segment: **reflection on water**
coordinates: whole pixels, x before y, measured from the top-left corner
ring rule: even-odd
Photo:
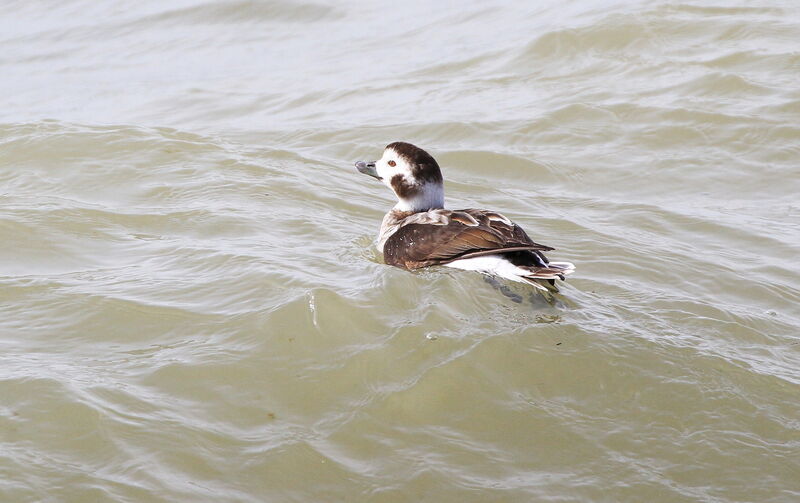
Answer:
[[[146,1],[128,5],[75,0],[56,5],[14,1],[0,18],[3,45],[0,120],[0,419],[0,501],[550,501],[793,501],[799,493],[797,456],[800,301],[797,158],[800,154],[799,23],[790,4],[599,2],[433,5],[421,1],[383,7],[369,2]],[[460,271],[434,269],[412,273],[384,266],[372,243],[390,195],[355,172],[351,161],[377,155],[392,140],[408,140],[430,151],[443,167],[449,206],[498,208],[526,228],[535,240],[559,248],[548,255],[579,266],[553,304],[524,289]]]

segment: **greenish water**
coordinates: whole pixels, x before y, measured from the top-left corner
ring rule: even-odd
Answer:
[[[0,501],[238,501],[627,501],[794,502],[800,498],[800,202],[800,52],[800,18],[793,2],[627,2],[406,4],[209,1],[102,3],[77,0],[59,3],[12,1],[0,18],[0,93],[0,371]],[[380,219],[393,202],[387,189],[354,171],[353,160],[378,158],[385,144],[405,140],[429,150],[443,167],[448,206],[496,208],[526,228],[535,240],[558,248],[548,256],[577,264],[556,305],[548,305],[522,286],[510,286],[524,301],[515,303],[474,273],[438,269],[412,273],[384,266],[374,246]]]

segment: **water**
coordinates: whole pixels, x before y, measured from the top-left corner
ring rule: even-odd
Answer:
[[[0,314],[0,501],[239,501],[635,501],[792,502],[800,500],[800,266],[800,170],[799,18],[796,2],[623,2],[411,3],[251,1],[48,2],[7,0],[0,18]],[[393,200],[383,186],[355,171],[352,161],[378,157],[384,145],[400,139],[428,149],[443,165],[449,206],[497,208],[525,227],[535,240],[558,248],[549,257],[578,265],[557,305],[548,305],[517,285],[518,304],[475,274],[444,269],[411,273],[384,266],[373,245],[380,219]]]

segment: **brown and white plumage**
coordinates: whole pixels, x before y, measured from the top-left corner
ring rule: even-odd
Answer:
[[[439,166],[427,152],[409,143],[396,142],[387,146],[381,159],[372,163],[361,161],[356,163],[357,169],[382,181],[395,192],[399,202],[383,219],[377,245],[387,264],[407,269],[414,269],[436,265],[472,270],[534,285],[540,288],[554,290],[555,278],[563,279],[575,269],[570,262],[550,262],[542,252],[554,249],[535,242],[521,228],[499,212],[479,209],[444,210],[443,182]]]

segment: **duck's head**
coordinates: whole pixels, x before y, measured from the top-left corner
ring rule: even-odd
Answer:
[[[395,210],[417,212],[444,207],[444,200],[443,179],[439,166],[433,157],[425,151],[411,144],[402,142],[395,142],[388,145],[385,149],[382,158],[373,162],[359,161],[354,164],[360,172],[375,177],[395,192],[398,200]]]

